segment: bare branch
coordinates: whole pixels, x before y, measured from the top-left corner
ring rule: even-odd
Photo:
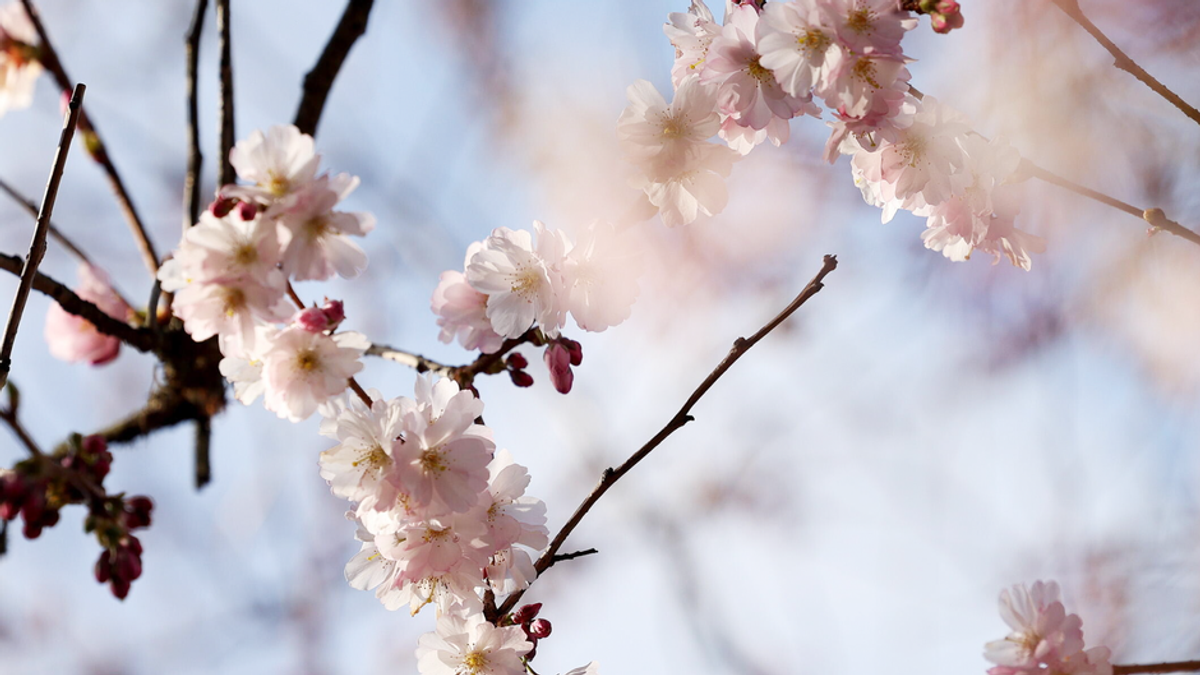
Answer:
[[[190,28],[185,40],[186,54],[186,76],[188,119],[187,127],[189,144],[187,167],[184,186],[184,231],[197,222],[199,217],[201,198],[200,174],[203,163],[203,157],[200,146],[198,99],[198,67],[200,40],[202,33],[204,16],[207,10],[208,0],[197,0]]]
[[[210,417],[202,416],[195,420],[195,459],[194,466],[195,486],[198,491],[211,481],[211,461],[210,456],[211,434],[212,430]]]
[[[10,311],[0,351],[0,388],[6,384],[11,365],[11,356],[17,333],[27,300],[37,275],[37,270],[45,253],[50,220],[79,116],[86,85],[78,84],[70,100],[46,189],[43,198],[29,252],[20,275],[20,283]]]
[[[101,165],[122,210],[131,228],[145,264],[152,277],[156,275],[158,267],[158,258],[148,234],[116,169],[98,132],[86,112],[81,108],[78,125],[88,151],[92,158]],[[31,0],[21,1],[40,39],[40,63],[51,73],[62,92],[71,92],[74,88],[73,82],[68,76],[50,40],[38,13]]]
[[[1052,0],[1055,5],[1084,29],[1114,57],[1114,67],[1129,73],[1180,110],[1196,123],[1200,124],[1200,111],[1188,103],[1142,68],[1110,40],[1083,12],[1076,0]]]
[[[35,276],[32,288],[48,296],[60,305],[67,312],[85,319],[94,325],[99,332],[116,338],[142,352],[154,351],[155,341],[152,333],[144,329],[133,327],[104,313],[98,306],[81,298],[65,285],[39,272]],[[0,253],[0,269],[19,276],[23,266],[22,260],[15,256]]]
[[[1113,671],[1114,675],[1129,675],[1139,673],[1166,673],[1181,672],[1200,671],[1200,660],[1193,660],[1195,661],[1172,662],[1152,664],[1132,665],[1113,665]]]
[[[453,368],[420,355],[380,344],[372,344],[365,354],[375,356],[401,364],[414,369],[419,373],[432,372],[445,376],[449,376]]]
[[[809,299],[823,288],[823,279],[837,267],[837,256],[825,255],[821,269],[792,302],[775,317],[749,338],[739,338],[735,340],[728,354],[691,394],[682,407],[658,433],[617,468],[606,469],[599,482],[557,534],[534,565],[539,576],[556,563],[557,553],[568,537],[597,502],[613,485],[677,430],[693,420],[690,411],[735,362],[759,341],[784,321]],[[485,613],[490,620],[495,620],[511,611],[519,601],[525,591],[521,590],[510,595],[499,609],[485,608]]]
[[[358,39],[365,33],[369,16],[375,0],[350,0],[339,23],[314,67],[306,75],[303,85],[303,95],[297,110],[294,123],[303,134],[315,135],[331,87],[350,50]]]
[[[219,33],[220,63],[220,114],[218,172],[218,187],[234,183],[236,178],[230,159],[230,152],[235,143],[233,76],[231,53],[231,29],[230,0],[217,0],[216,5],[217,24]]]

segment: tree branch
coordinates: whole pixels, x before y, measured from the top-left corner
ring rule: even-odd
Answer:
[[[188,116],[187,129],[189,142],[187,167],[184,186],[184,231],[197,222],[199,217],[201,198],[200,174],[203,163],[203,157],[200,146],[198,99],[198,67],[200,40],[202,33],[204,16],[207,10],[208,0],[197,0],[190,28],[185,40],[186,56],[186,76]]]
[[[67,312],[85,319],[94,325],[99,332],[116,338],[142,352],[154,351],[156,342],[153,333],[145,329],[133,327],[104,313],[98,306],[81,298],[69,288],[48,276],[38,273],[34,278],[32,288],[48,296],[60,305]],[[0,269],[20,276],[23,263],[19,257],[0,253]]]
[[[95,161],[101,165],[122,210],[131,228],[145,264],[152,277],[156,275],[158,267],[158,258],[153,245],[118,172],[107,152],[106,147],[85,110],[81,109],[78,125],[89,153]],[[31,0],[20,0],[26,11],[39,37],[40,43],[40,63],[51,73],[62,92],[71,92],[74,88],[73,82],[68,76],[50,40],[38,13]]]
[[[1193,661],[1173,662],[1152,664],[1132,665],[1113,665],[1113,671],[1114,675],[1129,675],[1139,673],[1166,673],[1196,671],[1200,671],[1200,660]]]
[[[365,33],[369,15],[375,0],[349,0],[341,19],[314,67],[307,73],[303,85],[303,94],[293,122],[303,134],[315,135],[329,92],[344,61],[357,39]]]
[[[837,256],[825,255],[821,269],[792,302],[775,317],[749,338],[737,338],[726,356],[692,393],[681,408],[656,435],[618,467],[606,469],[599,482],[557,534],[534,565],[539,576],[557,562],[558,552],[568,537],[597,502],[618,480],[630,471],[673,433],[695,419],[689,414],[692,408],[732,366],[743,355],[765,336],[784,321],[809,299],[823,288],[823,279],[837,267]],[[498,609],[485,608],[485,614],[492,622],[507,614],[516,606],[525,591],[513,592]]]
[[[1129,57],[1106,36],[1083,12],[1076,0],[1052,0],[1054,4],[1088,33],[1114,57],[1114,67],[1129,73],[1180,110],[1193,121],[1200,124],[1200,111],[1186,102],[1179,96],[1152,76]]]
[[[87,254],[57,228],[51,221],[48,230],[49,235],[53,238],[70,253],[76,257],[82,262],[92,264]],[[38,206],[31,201],[2,179],[0,179],[0,189],[6,193],[32,217],[36,219],[38,215]]]
[[[234,114],[233,72],[231,54],[231,29],[230,0],[217,0],[216,5],[217,25],[219,33],[220,63],[220,112],[218,172],[218,187],[234,183],[237,179],[230,160],[230,152],[234,145],[235,135]]]
[[[195,420],[195,458],[194,466],[195,486],[198,491],[211,481],[211,461],[210,457],[211,435],[211,417],[201,416]]]
[[[52,169],[45,191],[29,251],[21,272],[19,285],[9,315],[0,351],[0,388],[6,384],[11,365],[11,356],[17,333],[29,295],[37,275],[37,269],[44,257],[50,220],[79,116],[86,86],[80,83],[75,89],[70,101],[53,162]]]
[[[431,372],[448,377],[454,368],[427,358],[421,355],[413,353],[376,343],[371,345],[365,354],[389,360],[414,369],[419,373]]]

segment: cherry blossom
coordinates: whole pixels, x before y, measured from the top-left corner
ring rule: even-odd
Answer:
[[[81,317],[67,312],[58,303],[52,303],[47,312],[44,333],[51,354],[57,358],[70,362],[86,362],[92,365],[100,365],[116,358],[120,348],[120,340],[99,332],[92,323]],[[80,282],[75,291],[80,298],[93,303],[106,314],[124,322],[133,311],[109,284],[108,277],[102,270],[84,262],[78,269]]]
[[[663,30],[676,52],[675,64],[672,69],[672,78],[674,86],[678,87],[687,77],[699,74],[703,70],[711,42],[721,31],[721,25],[715,21],[712,13],[702,0],[692,0],[688,13],[670,13]]]
[[[1067,614],[1060,598],[1058,583],[1037,581],[1030,587],[1020,584],[1002,591],[1000,597],[1000,615],[1013,631],[1005,639],[986,643],[985,658],[998,665],[988,671],[990,675],[1065,675],[1070,674],[1111,675],[1112,669],[1108,662],[1109,652],[1104,646],[1085,651],[1080,617],[1074,614]]]
[[[43,69],[38,57],[37,38],[36,30],[21,4],[17,2],[12,2],[0,8],[0,117],[8,110],[24,109],[30,106],[36,81]]]
[[[357,178],[342,174],[336,177],[322,176],[295,193],[290,206],[278,214],[277,221],[283,234],[282,268],[293,278],[299,280],[325,280],[336,274],[347,279],[353,279],[367,267],[367,257],[363,250],[347,237],[351,236],[362,237],[375,227],[375,218],[369,213],[347,213],[333,210],[334,206],[352,192],[359,182]]]
[[[908,11],[899,10],[899,3],[894,0],[823,0],[823,4],[834,18],[834,26],[839,40],[852,52],[865,53],[870,50],[880,53],[900,54],[900,42],[905,32],[916,27],[917,22]]]
[[[287,320],[293,313],[281,287],[262,285],[249,276],[226,283],[208,283],[196,280],[178,290],[172,308],[174,314],[184,322],[184,328],[195,341],[202,341],[219,334],[222,353],[226,356],[248,356],[258,352],[259,327],[265,322],[279,322]],[[176,269],[165,266],[160,272],[166,290],[169,279],[175,278],[166,270]]]
[[[522,675],[525,671],[521,658],[532,648],[520,626],[497,627],[475,614],[464,617],[457,612],[447,612],[438,618],[435,632],[420,636],[416,653],[419,672],[423,675]]]
[[[575,245],[567,255],[563,265],[564,284],[566,289],[565,308],[584,331],[601,332],[622,322],[629,317],[639,291],[637,282],[640,274],[640,258],[636,249],[638,241],[627,231],[620,231],[609,223],[593,222],[583,229]]]
[[[331,337],[321,333],[312,333],[299,326],[292,326],[277,333],[262,358],[265,386],[264,405],[281,417],[294,421],[306,419],[321,405],[347,388],[349,379],[363,368],[359,360],[370,344],[361,334],[350,332],[339,333]]]
[[[257,129],[246,139],[239,141],[231,151],[229,160],[240,178],[253,184],[252,186],[226,186],[222,188],[222,195],[269,204],[290,205],[294,195],[307,187],[315,179],[320,159],[315,150],[313,138],[292,125],[275,125],[265,134]]]
[[[723,178],[729,175],[738,154],[728,148],[712,144],[705,144],[692,149],[672,174],[650,176],[646,175],[636,176],[630,181],[632,186],[644,190],[651,203],[657,208],[664,223],[669,227],[690,224],[701,214],[711,216],[722,211],[728,200],[728,194]]]
[[[627,97],[630,103],[621,114],[617,126],[618,138],[627,157],[637,160],[675,161],[697,144],[703,143],[716,134],[721,124],[717,109],[717,92],[715,87],[703,84],[696,75],[685,79],[679,84],[672,102],[668,105],[664,98],[650,82],[640,79],[628,88]]]
[[[500,449],[488,468],[491,476],[485,500],[487,537],[494,552],[486,569],[488,583],[496,593],[509,593],[527,587],[536,575],[532,560],[527,551],[517,545],[539,551],[548,545],[548,531],[546,527],[545,504],[540,500],[523,495],[530,481],[527,469],[515,463],[510,453]]]
[[[807,97],[815,84],[824,80],[841,55],[833,20],[828,11],[829,4],[815,0],[797,0],[793,2],[772,2],[767,4],[758,25],[758,48],[762,55],[760,61],[762,66],[771,70],[785,93],[799,97]]]
[[[398,495],[394,484],[385,479],[393,465],[393,445],[399,438],[403,430],[403,408],[398,399],[386,400],[379,391],[370,391],[372,403],[369,408],[354,395],[343,401],[334,400],[320,426],[320,434],[338,440],[339,444],[321,453],[320,457],[321,477],[330,483],[333,494],[356,503],[372,498],[376,503],[389,506],[395,503]]]
[[[497,351],[503,343],[504,337],[495,332],[487,315],[488,296],[475,290],[467,281],[465,275],[461,272],[450,270],[442,273],[431,300],[431,310],[438,315],[437,324],[441,329],[438,339],[447,344],[456,338],[465,349],[491,353]],[[482,248],[482,243],[476,241],[467,249],[467,261]]]
[[[497,228],[467,263],[466,280],[478,292],[488,296],[486,314],[496,334],[511,338],[518,337],[532,326],[535,320],[547,336],[555,336],[561,325],[562,312],[558,300],[558,288],[561,284],[561,275],[553,268],[560,260],[547,260],[541,253],[546,252],[564,254],[552,240],[558,236],[541,236],[545,226],[535,220],[534,226],[539,232],[538,249],[534,248],[533,236],[527,231]]]

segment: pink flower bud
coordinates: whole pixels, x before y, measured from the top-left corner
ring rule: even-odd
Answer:
[[[533,377],[523,370],[510,370],[509,373],[512,381],[515,386],[524,388],[532,386],[534,383]]]
[[[565,338],[560,338],[560,342],[566,347],[570,355],[570,362],[572,366],[577,366],[581,365],[583,356],[582,347],[579,342]]]
[[[529,635],[538,639],[543,639],[550,636],[552,628],[551,623],[545,619],[536,619],[530,623],[528,631]]]
[[[528,361],[521,353],[511,353],[507,359],[507,365],[511,368],[518,370],[522,370],[528,366]]]
[[[307,308],[299,312],[291,320],[308,332],[320,333],[335,329],[345,318],[343,302],[339,300],[327,300],[323,306]]]
[[[216,218],[222,218],[226,216],[238,205],[240,200],[234,198],[226,197],[222,195],[218,195],[216,199],[209,205],[209,210]]]
[[[571,370],[571,356],[568,348],[558,341],[554,341],[547,346],[544,355],[544,361],[550,373],[552,383],[559,393],[566,394],[570,392],[573,382],[573,374]]]
[[[239,218],[245,221],[251,221],[256,217],[258,208],[256,204],[249,202],[241,202],[237,208]]]

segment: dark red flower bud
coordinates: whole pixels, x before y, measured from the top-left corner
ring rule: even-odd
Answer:
[[[524,369],[529,365],[527,360],[521,353],[511,353],[507,359],[507,364],[509,368],[520,370]]]
[[[111,554],[108,549],[104,549],[97,561],[94,568],[95,577],[99,583],[106,583],[111,579],[112,573]]]
[[[241,202],[237,207],[238,215],[241,220],[246,221],[252,220],[256,217],[258,209],[256,204],[249,202]]]
[[[536,619],[530,623],[527,633],[533,637],[539,639],[547,638],[551,634],[552,628],[551,623],[545,619]]]
[[[126,527],[130,529],[136,529],[148,527],[151,523],[151,512],[153,508],[153,503],[148,497],[142,496],[135,496],[126,501],[124,520]]]
[[[572,366],[581,366],[583,355],[581,344],[579,342],[565,338],[560,338],[560,342],[566,347],[570,357],[570,362]]]
[[[110,587],[113,594],[117,599],[124,600],[127,596],[131,585],[129,581],[113,577],[110,582]]]
[[[510,370],[509,373],[514,385],[520,387],[528,387],[533,385],[534,381],[531,375],[522,370]]]
[[[550,373],[552,383],[559,393],[566,394],[570,392],[573,382],[573,374],[571,370],[571,359],[569,349],[560,341],[554,341],[547,345],[544,355],[544,361]]]
[[[535,603],[533,604],[528,604],[519,608],[512,616],[513,624],[524,624],[534,620],[542,607],[542,603]]]
[[[228,215],[239,203],[239,199],[218,195],[216,199],[210,204],[209,211],[218,218],[222,218]]]
[[[23,529],[23,533],[26,538],[31,540],[39,537],[44,527],[40,521],[34,521],[26,520]]]
[[[140,554],[127,547],[119,546],[116,551],[113,564],[113,575],[114,579],[122,579],[128,581],[132,581],[140,577],[142,570],[142,563],[140,559]]]

